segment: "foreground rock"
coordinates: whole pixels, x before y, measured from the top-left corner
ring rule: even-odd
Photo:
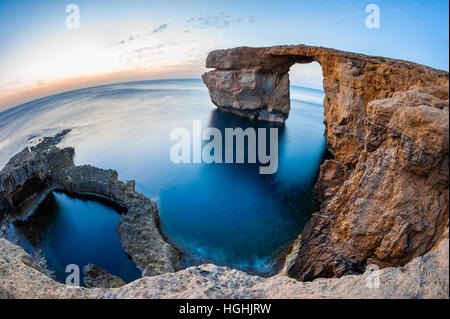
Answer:
[[[449,242],[447,237],[428,253],[422,257],[418,257],[403,267],[394,268],[388,267],[371,274],[354,275],[331,279],[319,279],[309,282],[301,282],[285,276],[275,276],[268,279],[249,275],[239,271],[213,265],[203,265],[189,268],[178,272],[143,278],[121,287],[113,289],[93,289],[69,287],[52,280],[34,268],[29,262],[29,257],[20,247],[0,238],[0,298],[359,298],[449,298]],[[370,285],[373,274],[379,276],[379,288]]]
[[[85,287],[90,288],[117,288],[125,285],[126,283],[120,278],[111,274],[103,269],[93,264],[89,264],[82,268],[84,277],[83,280]]]
[[[209,90],[212,100],[220,109],[248,117],[284,121],[289,115],[289,83],[287,72],[294,63],[306,63],[317,61],[323,69],[324,106],[327,146],[334,158],[322,165],[315,191],[317,198],[323,202],[320,212],[314,214],[297,241],[293,244],[284,269],[289,276],[302,280],[310,280],[320,277],[338,277],[344,275],[362,273],[368,264],[375,264],[380,267],[401,266],[426,253],[439,241],[448,228],[449,206],[449,73],[409,62],[379,57],[373,57],[319,47],[299,45],[264,48],[240,48],[212,51],[208,57],[205,66],[217,69],[206,73],[202,77]]]
[[[178,251],[165,241],[158,227],[158,211],[155,203],[143,195],[138,193],[134,189],[134,180],[127,183],[119,182],[117,172],[113,170],[104,170],[89,165],[75,166],[73,162],[74,148],[61,149],[56,146],[69,131],[65,131],[55,136],[44,138],[36,147],[26,148],[11,159],[0,173],[0,215],[21,210],[29,201],[33,201],[38,195],[54,189],[58,189],[72,193],[89,194],[106,198],[126,211],[117,227],[122,244],[126,252],[141,269],[145,271],[145,275],[153,275],[176,271],[180,266],[179,255]]]

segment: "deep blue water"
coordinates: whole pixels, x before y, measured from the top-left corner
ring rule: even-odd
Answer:
[[[75,147],[77,164],[90,164],[103,168],[115,168],[122,180],[135,179],[138,191],[158,202],[163,230],[172,242],[186,253],[185,261],[188,265],[206,261],[250,271],[270,274],[273,270],[273,259],[300,234],[305,223],[318,208],[318,204],[311,196],[319,166],[325,155],[325,146],[323,118],[323,91],[291,86],[291,113],[284,127],[276,126],[279,130],[279,166],[276,175],[259,175],[259,164],[174,164],[169,160],[170,148],[175,142],[168,140],[171,130],[180,126],[192,132],[192,120],[201,120],[203,127],[218,127],[224,133],[225,127],[270,127],[267,123],[240,118],[218,111],[210,100],[206,89],[200,80],[164,80],[116,84],[67,92],[28,103],[0,114],[0,166],[28,143],[36,143],[39,137],[51,135],[65,128],[73,128],[62,144]],[[71,241],[75,243],[67,254],[84,255],[79,233],[64,240],[49,232],[47,240]],[[119,255],[116,261],[106,257],[103,268],[111,271],[121,260]],[[111,225],[101,229],[108,243],[116,229]],[[75,200],[67,201],[57,196],[57,202],[64,201],[68,211],[77,209]],[[101,265],[104,256],[92,256],[81,261]],[[73,218],[73,228],[91,221],[81,218],[77,224]],[[56,257],[51,263],[65,263],[67,259]],[[83,236],[89,237],[92,229],[88,228]],[[53,248],[43,252],[50,257]],[[93,210],[88,216],[96,215]],[[81,247],[76,252],[73,247]]]
[[[39,247],[40,255],[45,257],[48,266],[54,273],[55,279],[64,282],[66,277],[70,272],[66,273],[66,265],[73,264],[80,266],[81,281],[83,277],[82,267],[90,263],[94,263],[126,281],[130,282],[141,277],[141,272],[123,250],[118,234],[114,230],[120,218],[119,212],[105,204],[89,198],[82,198],[57,192],[51,192],[48,196],[28,218],[10,225],[8,235],[9,239],[22,242],[28,252],[33,252],[33,247]]]

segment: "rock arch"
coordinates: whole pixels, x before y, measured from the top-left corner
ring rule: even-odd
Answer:
[[[429,88],[439,99],[448,99],[448,73],[411,62],[387,58],[370,56],[320,47],[301,45],[260,48],[241,47],[232,49],[211,51],[207,58],[205,67],[216,69],[203,74],[202,78],[209,91],[212,102],[221,110],[243,116],[284,123],[288,117],[290,108],[289,87],[289,68],[296,63],[308,63],[316,61],[321,65],[323,73],[323,87],[325,92],[324,107],[327,141],[329,150],[346,163],[357,163],[356,154],[350,155],[350,151],[357,152],[359,148],[358,129],[354,122],[360,121],[367,109],[368,102],[378,99],[392,97],[394,93],[420,87]],[[345,140],[339,138],[345,135]]]
[[[415,257],[423,255],[443,238],[448,237],[449,179],[449,73],[403,60],[369,56],[320,47],[301,45],[260,48],[244,47],[213,51],[207,56],[206,67],[216,69],[203,74],[202,78],[208,88],[212,100],[221,110],[262,120],[285,122],[289,114],[289,83],[288,70],[295,63],[308,63],[316,60],[323,68],[324,108],[327,147],[335,159],[323,162],[315,189],[315,196],[323,202],[320,212],[314,214],[299,238],[292,246],[284,268],[285,273],[300,280],[309,280],[319,277],[331,277],[360,272],[371,262],[381,267],[404,265]]]

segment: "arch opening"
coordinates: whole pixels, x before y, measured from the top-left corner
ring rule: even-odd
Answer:
[[[323,125],[324,107],[324,102],[325,94],[323,86],[322,66],[316,61],[309,63],[296,63],[291,66],[288,72],[289,78],[289,100],[290,106],[289,113],[289,117],[295,116],[301,110],[300,116],[307,117],[314,116],[315,123],[317,123],[317,117],[321,117],[320,121],[324,133],[325,131],[325,126]]]

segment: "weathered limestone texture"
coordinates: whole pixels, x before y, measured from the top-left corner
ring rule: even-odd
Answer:
[[[208,88],[213,102],[222,110],[245,116],[284,122],[289,113],[289,89],[288,70],[295,63],[307,63],[316,61],[322,66],[323,75],[325,128],[328,149],[335,159],[326,161],[322,166],[315,190],[316,197],[323,203],[320,212],[315,213],[294,245],[284,268],[289,276],[302,280],[310,280],[320,277],[335,277],[363,272],[368,264],[375,264],[380,267],[401,266],[428,252],[448,228],[449,186],[449,77],[447,72],[405,61],[369,56],[319,47],[297,45],[262,48],[240,48],[213,51],[207,56],[206,67],[216,69],[206,73],[202,77]]]
[[[30,262],[30,257],[19,247],[0,237],[0,298],[358,298],[448,298],[449,258],[449,237],[443,240],[431,251],[423,256],[414,259],[404,267],[392,268],[385,268],[376,272],[379,277],[379,288],[368,285],[369,274],[353,275],[330,279],[319,279],[309,282],[301,282],[285,276],[275,276],[268,279],[249,275],[240,271],[208,264],[193,267],[173,273],[143,278],[118,288],[81,288],[68,287],[49,278],[37,270]]]
[[[83,267],[83,273],[84,277],[83,280],[85,287],[90,288],[117,288],[125,285],[126,283],[120,278],[111,274],[103,269],[93,264],[89,264]]]

